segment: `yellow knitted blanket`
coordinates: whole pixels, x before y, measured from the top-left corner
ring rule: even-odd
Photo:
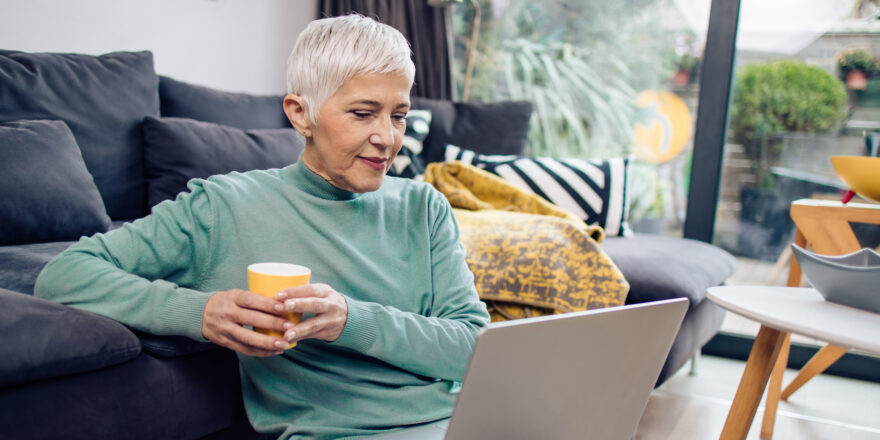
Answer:
[[[461,240],[467,251],[467,263],[474,274],[477,291],[488,306],[494,321],[623,305],[629,286],[621,272],[599,246],[605,234],[601,228],[587,225],[580,219],[537,196],[520,190],[498,177],[478,168],[458,162],[429,164],[423,178],[447,197],[452,206],[461,231]]]

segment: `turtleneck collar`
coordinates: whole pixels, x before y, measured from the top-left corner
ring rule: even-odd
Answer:
[[[288,167],[286,171],[300,189],[314,196],[328,200],[354,200],[364,194],[352,192],[335,187],[323,178],[309,169],[300,158],[296,163]]]

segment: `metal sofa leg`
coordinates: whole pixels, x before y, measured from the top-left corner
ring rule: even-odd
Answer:
[[[701,352],[697,351],[692,357],[690,360],[690,367],[688,375],[691,376],[696,376],[697,374],[698,364],[699,358],[700,360]]]

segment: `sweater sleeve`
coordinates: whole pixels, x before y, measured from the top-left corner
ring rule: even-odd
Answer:
[[[35,285],[35,296],[51,300],[109,317],[136,329],[159,335],[183,335],[201,341],[206,341],[201,332],[202,315],[205,305],[211,294],[183,287],[196,285],[211,257],[210,234],[213,218],[210,202],[199,182],[193,182],[190,187],[194,192],[181,195],[176,201],[157,204],[152,214],[113,231],[82,239],[51,261],[40,274]]]
[[[465,250],[460,241],[458,227],[449,204],[441,195],[431,198],[432,223],[430,233],[432,272],[433,301],[431,311],[425,316],[400,310],[390,306],[347,298],[349,310],[347,323],[340,337],[333,343],[354,349],[416,374],[445,380],[460,381],[481,328],[488,324],[489,318],[485,304],[480,301],[474,285],[473,276],[465,261]]]

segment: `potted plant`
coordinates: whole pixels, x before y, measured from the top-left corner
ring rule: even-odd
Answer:
[[[747,65],[738,70],[735,79],[731,110],[730,131],[732,140],[742,145],[755,179],[754,184],[740,189],[741,205],[739,247],[740,254],[765,259],[774,259],[787,243],[791,224],[787,214],[788,206],[775,190],[775,179],[771,171],[779,158],[783,137],[787,133],[826,133],[837,128],[846,115],[847,93],[842,83],[824,69],[795,61],[775,61]]]
[[[674,39],[674,44],[671,53],[674,72],[671,82],[676,85],[683,86],[689,84],[694,80],[695,74],[700,62],[701,49],[695,33],[689,31],[675,34]]]
[[[867,88],[867,83],[868,77],[874,74],[877,69],[877,64],[871,53],[863,49],[851,49],[838,54],[837,63],[848,89],[853,90],[863,90]]]
[[[700,59],[697,57],[688,53],[685,53],[678,58],[676,65],[676,71],[672,79],[673,84],[684,86],[685,85],[690,84],[695,70],[700,63]]]

